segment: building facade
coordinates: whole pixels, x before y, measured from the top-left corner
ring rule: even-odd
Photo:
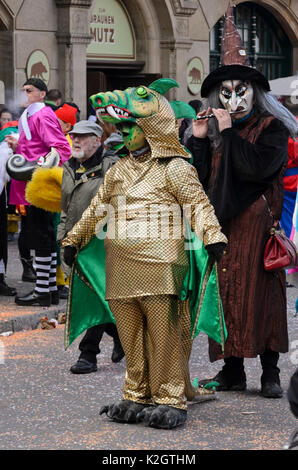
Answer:
[[[170,90],[170,98],[187,100],[199,98],[201,83],[210,70],[218,65],[223,16],[230,0],[0,0],[0,104],[10,106],[18,102],[20,90],[27,77],[36,76],[45,80],[49,88],[59,88],[62,92],[64,100],[78,103],[84,118],[88,113],[88,96],[94,92],[124,87],[141,83],[146,84],[161,76],[175,78],[181,87]],[[253,1],[233,0],[236,23],[248,50],[252,65],[263,71],[269,79],[296,74],[298,70],[298,0],[257,0]]]

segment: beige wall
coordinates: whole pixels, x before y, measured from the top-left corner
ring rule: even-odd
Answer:
[[[19,90],[26,79],[26,64],[29,56],[36,49],[40,49],[46,54],[50,64],[50,77],[48,88],[59,88],[62,92],[65,100],[76,102],[80,107],[84,117],[86,100],[86,46],[90,40],[88,32],[88,9],[92,2],[87,0],[64,2],[57,0],[17,0],[0,0],[0,18],[6,22],[10,21],[10,27],[13,32],[12,50],[13,80],[14,95],[17,100]],[[0,61],[4,51],[1,47],[1,36],[0,39]]]
[[[6,103],[7,106],[12,107],[13,102],[14,98],[14,89],[13,82],[14,84],[13,65],[13,33],[10,31],[0,31],[0,47],[1,55],[0,62],[1,60],[0,75],[0,80],[4,83],[5,87],[5,103],[0,102],[0,106]]]
[[[209,33],[216,23],[225,13],[230,0],[212,0],[212,8],[210,8],[210,0],[199,0],[199,7],[195,14],[190,17],[190,39],[194,41],[193,47],[190,52],[193,56],[198,55],[203,60],[205,68],[205,77],[208,73],[209,67]],[[292,73],[295,74],[298,69],[298,0],[255,0],[256,3],[266,8],[272,13],[285,29],[293,46],[293,69]],[[231,2],[235,5],[242,3],[247,0],[235,0]]]
[[[56,38],[57,22],[57,14],[55,0],[26,0],[23,2],[18,2],[7,0],[6,2],[11,9],[15,11],[14,22],[14,78],[15,91],[19,90],[26,79],[26,65],[29,55],[36,49],[40,49],[47,55],[50,65],[50,80],[48,85],[49,89],[58,86],[58,55]]]
[[[78,102],[84,114],[86,99],[86,47],[90,40],[89,33],[89,22],[92,6],[92,0],[70,0],[66,2],[59,0],[0,0],[0,18],[6,33],[0,31],[0,59],[5,65],[6,72],[0,70],[0,80],[5,80],[7,89],[16,94],[26,78],[25,69],[28,57],[33,50],[42,49],[46,54],[51,66],[49,88],[60,88],[66,100]],[[186,80],[186,68],[191,58],[198,57],[203,61],[205,77],[209,71],[209,32],[221,16],[225,13],[229,0],[121,0],[127,9],[133,24],[137,41],[137,60],[145,62],[144,73],[159,73],[174,78],[178,81],[181,88],[170,90],[170,98],[189,100],[197,97],[188,92]],[[298,70],[298,0],[256,0],[254,1],[268,9],[284,27],[294,47],[293,65],[293,74]],[[246,0],[234,0],[233,4],[239,4]]]
[[[178,81],[180,88],[171,90],[170,97],[187,100],[200,97],[191,94],[187,88],[186,77],[186,69],[189,62],[193,57],[199,57],[203,62],[205,77],[209,72],[209,32],[226,11],[229,0],[212,0],[212,8],[210,8],[210,0],[197,0],[193,2],[180,0],[145,0],[123,0],[129,11],[136,31],[137,41],[143,45],[137,59],[146,61],[146,71],[161,73],[165,76],[170,76]],[[298,0],[256,0],[256,2],[269,10],[284,27],[294,47],[293,62],[293,75],[298,68],[298,20],[297,16]],[[190,3],[197,4],[197,9],[191,12],[185,8]],[[233,0],[234,5],[244,2],[246,0]]]

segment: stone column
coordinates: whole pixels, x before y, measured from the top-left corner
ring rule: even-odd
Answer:
[[[86,70],[87,66],[86,61],[86,49],[91,40],[91,36],[89,33],[89,10],[93,0],[55,0],[57,7],[58,23],[57,38],[59,54],[59,75],[60,89],[63,94],[65,101],[75,102],[80,107],[81,113],[81,119],[86,119],[86,92],[87,88],[86,79]]]
[[[172,0],[170,1],[172,13],[173,34],[174,38],[169,40],[161,40],[160,44],[162,53],[161,54],[161,73],[166,77],[170,77],[176,80],[180,86],[179,88],[172,88],[168,93],[168,99],[183,99],[187,96],[186,75],[185,73],[187,65],[189,52],[194,42],[189,37],[189,19],[196,11],[199,5],[196,0]]]
[[[193,42],[190,40],[184,39],[186,40],[161,41],[161,61],[162,67],[161,72],[164,77],[171,77],[179,83],[179,88],[173,88],[169,90],[167,97],[172,100],[179,99],[184,99],[185,95],[185,72],[186,70],[188,53],[191,47]]]

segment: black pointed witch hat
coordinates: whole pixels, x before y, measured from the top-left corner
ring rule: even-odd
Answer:
[[[240,35],[234,23],[233,8],[230,3],[225,18],[225,22],[223,32],[223,36],[221,44],[221,66],[209,74],[203,82],[201,89],[201,97],[207,97],[212,88],[219,83],[225,80],[229,80],[234,79],[250,81],[259,83],[265,91],[270,91],[270,86],[268,81],[262,73],[249,65],[249,60],[241,39]]]

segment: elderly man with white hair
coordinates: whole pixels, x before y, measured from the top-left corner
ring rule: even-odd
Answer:
[[[58,227],[58,239],[60,242],[80,219],[83,213],[87,208],[102,182],[107,171],[119,158],[109,154],[104,154],[104,149],[101,143],[101,139],[103,130],[99,125],[90,121],[82,120],[75,124],[70,134],[72,138],[72,158],[64,164],[63,168],[62,191],[62,198],[61,205],[62,209],[60,223]],[[89,328],[80,343],[79,348],[81,352],[78,360],[69,370],[75,374],[85,374],[97,371],[97,360],[96,356],[100,353],[99,344],[104,332],[110,335],[114,341],[114,347],[111,358],[113,362],[118,362],[125,356],[121,345],[116,326],[112,323],[108,323],[101,325],[97,325]],[[62,266],[65,271],[70,269],[66,266]]]

